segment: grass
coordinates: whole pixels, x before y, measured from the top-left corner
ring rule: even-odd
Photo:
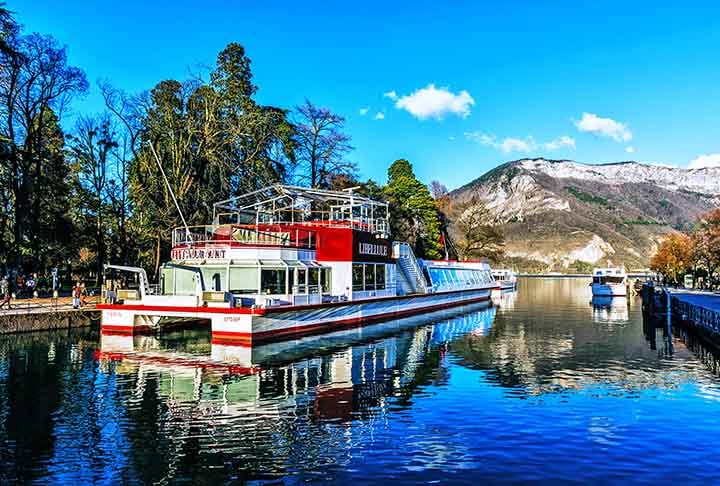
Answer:
[[[566,190],[577,199],[583,202],[603,207],[609,208],[610,205],[607,199],[603,197],[579,190],[579,189],[573,186],[565,186],[564,189]]]

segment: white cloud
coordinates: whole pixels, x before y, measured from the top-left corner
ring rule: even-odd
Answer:
[[[359,109],[359,113],[361,116],[365,116],[369,111],[369,107],[364,107]]]
[[[534,149],[537,146],[532,137],[527,137],[526,139],[508,138],[503,139],[503,141],[499,143],[500,150],[504,153],[510,153],[515,151],[527,153]]]
[[[439,120],[444,118],[447,114],[453,114],[465,118],[470,115],[470,107],[475,105],[475,101],[467,91],[463,90],[456,94],[445,88],[438,88],[433,84],[429,84],[427,87],[419,89],[411,94],[398,98],[395,104],[396,108],[403,109],[407,111],[417,118],[422,120],[432,118]]]
[[[629,142],[632,138],[632,133],[625,123],[618,122],[610,118],[605,118],[597,116],[596,114],[584,112],[580,121],[574,123],[579,131],[592,133],[598,136],[602,136],[611,138],[617,142]]]
[[[576,148],[576,143],[574,139],[570,136],[564,135],[553,140],[549,142],[543,144],[543,147],[547,150],[554,150],[566,147],[574,149]]]
[[[691,169],[696,169],[712,167],[720,167],[720,153],[715,153],[713,154],[707,154],[701,155],[696,158],[689,163],[688,168]]]
[[[455,141],[456,139],[456,137],[452,135],[450,136],[448,136],[448,140],[451,141]]]
[[[629,146],[624,150],[628,153],[632,153],[631,154],[635,152],[635,148],[633,146]]]
[[[382,120],[385,118],[385,114],[382,112],[377,112],[375,116],[374,117],[375,120]]]
[[[508,137],[499,141],[494,135],[488,135],[477,131],[475,132],[467,132],[464,134],[466,139],[473,141],[485,146],[489,146],[499,150],[506,154],[513,152],[517,152],[528,153],[542,149],[549,151],[565,148],[576,149],[575,140],[567,135],[561,136],[549,142],[539,143],[531,136],[525,137],[524,139]]]
[[[394,101],[395,99],[396,101],[398,97],[396,91],[394,90],[393,90],[383,93],[383,97],[389,98],[390,99]]]

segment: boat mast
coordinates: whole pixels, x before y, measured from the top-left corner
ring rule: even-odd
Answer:
[[[159,168],[163,178],[169,191],[178,212],[182,221],[184,227],[186,231],[186,236],[187,240],[192,244],[191,234],[190,231],[180,207],[173,190],[167,178],[163,168],[160,160],[153,146],[152,142],[147,142]]]

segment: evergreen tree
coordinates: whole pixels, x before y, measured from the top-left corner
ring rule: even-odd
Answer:
[[[390,207],[390,223],[391,233],[394,239],[408,242],[413,248],[417,256],[429,259],[438,259],[443,257],[443,251],[440,234],[440,222],[437,206],[426,185],[422,184],[416,177],[410,164],[406,159],[395,160],[388,170],[389,179],[385,191]]]
[[[72,179],[75,175],[66,159],[64,135],[60,127],[58,118],[52,110],[44,110],[44,117],[42,138],[44,142],[38,152],[40,172],[36,177],[39,186],[33,188],[31,196],[31,204],[38,207],[38,218],[33,238],[35,240],[37,265],[33,270],[40,272],[54,266],[58,266],[72,258],[76,250],[74,239],[76,228],[70,216],[72,192]]]

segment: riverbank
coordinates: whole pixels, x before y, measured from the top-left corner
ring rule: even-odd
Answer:
[[[574,274],[552,273],[542,273],[538,274],[528,273],[518,273],[518,277],[539,278],[582,278],[589,279],[594,276],[591,274]],[[651,278],[655,275],[647,273],[631,273],[633,272],[627,274],[628,278],[635,278],[646,279]]]
[[[656,327],[665,327],[669,330],[671,325],[678,325],[692,329],[701,337],[720,350],[720,294],[690,289],[679,289],[663,287],[654,287],[645,285],[641,293],[643,300],[643,309],[646,320]]]
[[[13,301],[11,309],[0,309],[0,334],[5,334],[62,329],[86,327],[99,320],[100,313],[94,308],[98,301],[97,297],[88,298],[85,305],[79,309],[74,309],[70,297],[55,299],[48,298],[32,299],[21,299]]]

